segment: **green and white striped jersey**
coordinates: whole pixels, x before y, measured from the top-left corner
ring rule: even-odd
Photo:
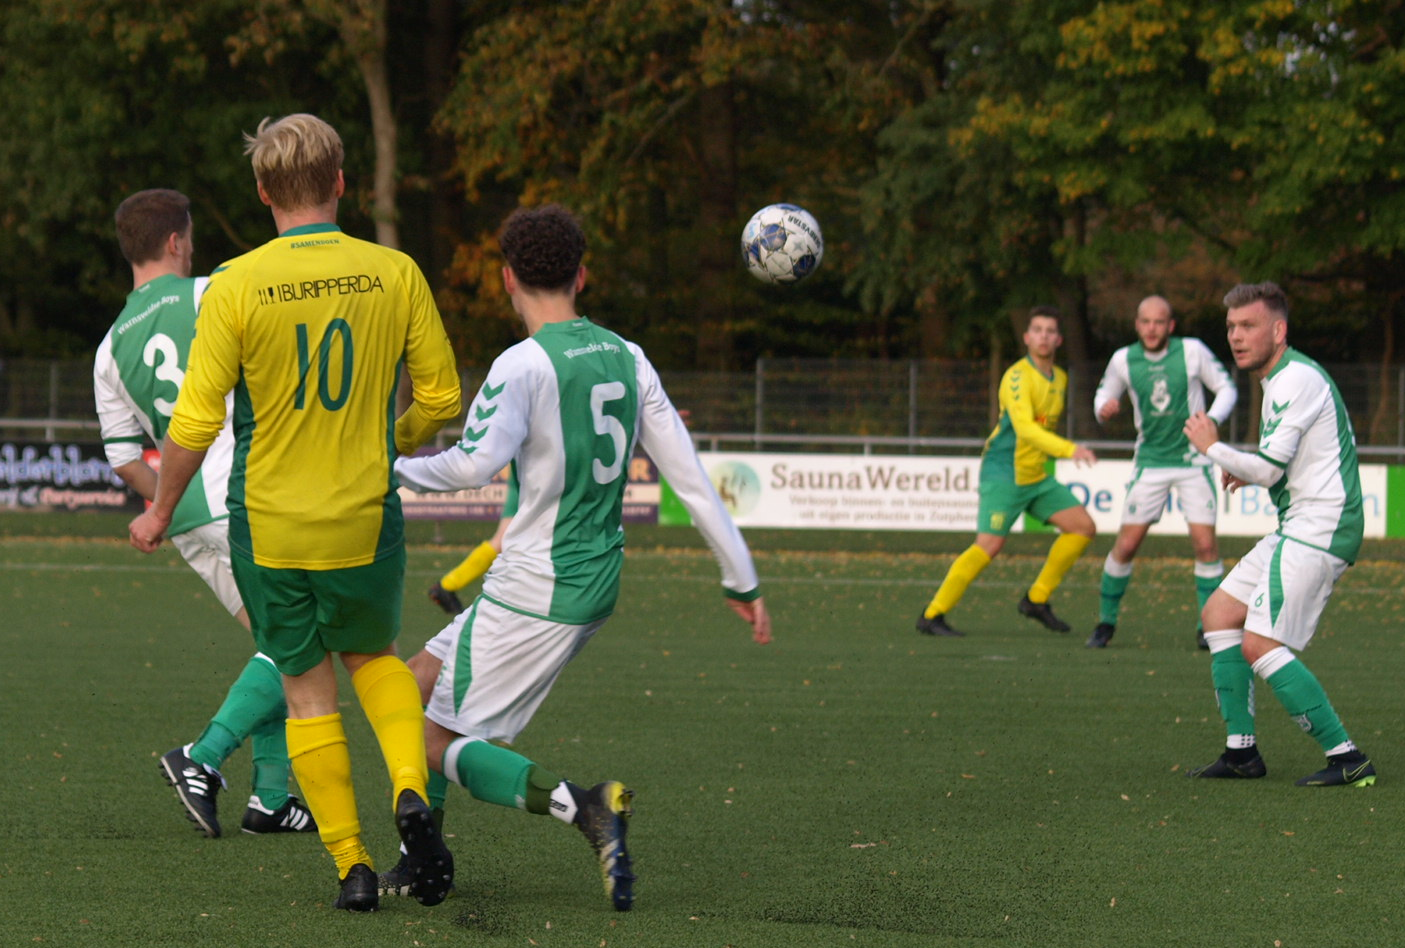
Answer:
[[[1270,486],[1270,495],[1279,512],[1279,534],[1327,551],[1352,563],[1360,549],[1364,531],[1363,507],[1354,432],[1342,398],[1333,380],[1318,363],[1290,347],[1264,380],[1260,439],[1257,454],[1283,471],[1282,477]]]
[[[691,515],[720,563],[725,593],[746,601],[760,594],[751,554],[700,464],[687,431],[641,348],[583,318],[543,326],[530,338],[506,350],[495,361],[469,409],[459,444],[435,456],[397,459],[394,470],[401,483],[417,492],[449,491],[482,486],[507,464],[514,463],[519,483],[519,507],[503,540],[503,548],[483,582],[483,596],[511,610],[561,623],[584,624],[610,616],[617,600],[624,539],[621,517],[629,460],[637,443],[649,455]]]
[[[1137,468],[1183,467],[1208,463],[1190,444],[1182,431],[1188,417],[1204,409],[1220,425],[1228,419],[1237,400],[1237,391],[1226,369],[1202,341],[1188,337],[1171,337],[1162,352],[1148,353],[1140,342],[1118,349],[1111,358],[1095,394],[1094,412],[1129,391],[1137,433],[1134,462]],[[1204,392],[1208,389],[1215,397],[1207,411]]]
[[[1209,446],[1207,456],[1242,481],[1266,486],[1279,515],[1278,535],[1321,549],[1351,563],[1359,552],[1364,532],[1363,504],[1354,434],[1343,400],[1332,379],[1319,364],[1289,346],[1262,382],[1261,432],[1256,453],[1241,452],[1220,441]]]
[[[145,438],[160,447],[186,371],[200,299],[208,279],[180,277],[172,274],[152,279],[129,294],[126,305],[98,347],[94,363],[94,393],[107,460],[114,468],[141,458]],[[168,534],[177,535],[204,524],[227,517],[226,494],[234,443],[227,409],[225,425],[175,511]]]

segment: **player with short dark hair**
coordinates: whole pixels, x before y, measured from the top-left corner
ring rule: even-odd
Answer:
[[[1023,339],[1028,354],[1004,373],[999,390],[1000,419],[984,445],[979,480],[980,502],[976,541],[956,559],[929,605],[919,616],[916,630],[927,635],[961,636],[946,620],[946,614],[959,602],[968,587],[1002,549],[1009,531],[1022,513],[1053,524],[1060,532],[1038,577],[1016,606],[1019,612],[1054,631],[1067,632],[1070,626],[1054,614],[1048,599],[1096,533],[1091,517],[1068,488],[1046,474],[1045,463],[1049,457],[1071,458],[1080,463],[1097,461],[1093,450],[1053,433],[1065,407],[1068,374],[1054,363],[1054,354],[1062,342],[1059,310],[1049,305],[1031,309]]]
[[[691,515],[721,565],[725,602],[750,625],[756,643],[770,642],[770,622],[749,550],[698,460],[689,435],[641,348],[576,313],[576,297],[585,284],[584,237],[572,214],[557,204],[513,212],[501,231],[504,286],[530,337],[498,356],[470,408],[461,442],[436,456],[398,459],[394,468],[402,483],[417,491],[450,491],[482,486],[510,462],[520,489],[517,510],[478,598],[409,662],[426,692],[429,764],[480,800],[552,816],[579,827],[597,854],[607,894],[618,911],[632,907],[634,876],[625,838],[633,794],[618,780],[582,788],[505,746],[524,729],[565,666],[607,620],[615,608],[623,559],[622,509],[629,461],[637,445],[647,452]],[[400,866],[382,875],[382,892],[400,892],[406,875]]]
[[[188,197],[172,189],[149,189],[134,193],[119,205],[114,219],[120,247],[132,270],[133,288],[120,315],[100,344],[94,360],[94,391],[105,451],[115,473],[145,500],[153,499],[157,473],[143,458],[143,444],[163,440],[186,368],[206,278],[192,278],[193,228]],[[229,689],[222,704],[195,741],[165,753],[160,760],[161,772],[174,788],[188,818],[209,838],[221,836],[216,797],[225,784],[218,768],[247,739],[251,739],[253,788],[240,826],[248,834],[315,831],[315,821],[300,800],[288,793],[289,767],[284,723],[286,712],[281,679],[267,656],[256,652]],[[222,606],[248,630],[249,620],[232,573],[228,541],[227,481],[234,447],[232,430],[226,428],[212,445],[201,472],[176,509],[169,533],[180,554],[216,595]]]
[[[1235,285],[1224,298],[1229,344],[1237,366],[1251,373],[1263,387],[1259,442],[1255,453],[1239,451],[1220,441],[1214,420],[1203,411],[1190,416],[1183,430],[1196,449],[1221,467],[1224,486],[1232,491],[1250,482],[1266,487],[1279,516],[1278,530],[1262,539],[1229,573],[1202,610],[1216,700],[1227,733],[1224,753],[1210,764],[1187,771],[1192,778],[1263,778],[1267,767],[1256,745],[1253,676],[1264,679],[1287,712],[1323,748],[1327,766],[1296,781],[1299,786],[1369,786],[1377,780],[1374,765],[1352,740],[1316,677],[1295,654],[1308,646],[1336,582],[1358,554],[1364,536],[1364,514],[1354,434],[1344,402],[1333,380],[1319,364],[1287,345],[1289,302],[1279,285],[1267,283]]]

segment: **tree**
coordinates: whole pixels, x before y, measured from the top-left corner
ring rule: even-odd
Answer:
[[[440,118],[458,145],[458,171],[469,198],[492,211],[461,243],[458,271],[473,316],[487,318],[503,309],[496,298],[490,238],[502,214],[517,204],[560,199],[582,215],[589,233],[597,279],[590,301],[622,329],[641,338],[663,362],[730,368],[775,351],[825,354],[847,347],[875,351],[854,305],[843,298],[844,251],[855,217],[849,197],[871,156],[871,132],[893,104],[896,69],[882,69],[902,40],[904,23],[890,12],[907,4],[855,3],[838,15],[830,4],[727,2],[723,0],[591,0],[582,4],[522,3],[482,24],[468,40],[462,70]],[[779,199],[804,204],[818,216],[831,244],[826,263],[811,281],[791,291],[768,289],[745,278],[739,262],[739,231],[754,209]]]
[[[198,224],[196,267],[203,270],[264,240],[269,230],[267,210],[258,204],[239,136],[265,115],[292,112],[294,103],[322,101],[336,120],[341,87],[314,67],[276,71],[231,60],[228,39],[246,23],[246,5],[230,0],[186,4],[167,0],[16,0],[0,16],[7,56],[0,60],[0,96],[8,104],[9,132],[0,146],[0,299],[0,351],[28,355],[67,355],[91,352],[129,288],[129,274],[113,240],[111,216],[118,201],[135,190],[158,186],[175,187],[191,195]],[[308,53],[302,63],[325,64],[325,56]],[[307,52],[292,44],[290,55]]]

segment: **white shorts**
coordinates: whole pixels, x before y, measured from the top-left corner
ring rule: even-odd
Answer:
[[[1269,638],[1300,652],[1309,643],[1336,582],[1348,565],[1344,560],[1318,549],[1271,533],[1262,539],[1224,578],[1218,589],[1248,607],[1244,630]]]
[[[1173,488],[1178,506],[1188,523],[1215,525],[1216,519],[1217,495],[1213,480],[1213,466],[1199,466],[1168,468],[1137,468],[1132,481],[1128,484],[1122,519],[1122,523],[1149,524],[1159,521],[1171,499]]]
[[[444,662],[425,711],[426,717],[451,731],[471,738],[512,742],[529,722],[563,669],[606,620],[584,625],[561,624],[514,612],[480,596],[425,646],[427,651]]]
[[[214,592],[221,603],[231,615],[236,615],[244,606],[232,573],[228,539],[228,519],[221,519],[195,528],[170,538],[172,543],[189,565],[206,583]]]

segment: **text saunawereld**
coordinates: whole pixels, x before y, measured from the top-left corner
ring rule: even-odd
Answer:
[[[787,463],[777,463],[770,468],[770,486],[774,489],[787,489],[850,491],[879,490],[918,493],[926,492],[937,493],[973,490],[970,468],[954,469],[946,466],[926,473],[899,472],[895,465],[867,465],[861,470],[792,469]]]

